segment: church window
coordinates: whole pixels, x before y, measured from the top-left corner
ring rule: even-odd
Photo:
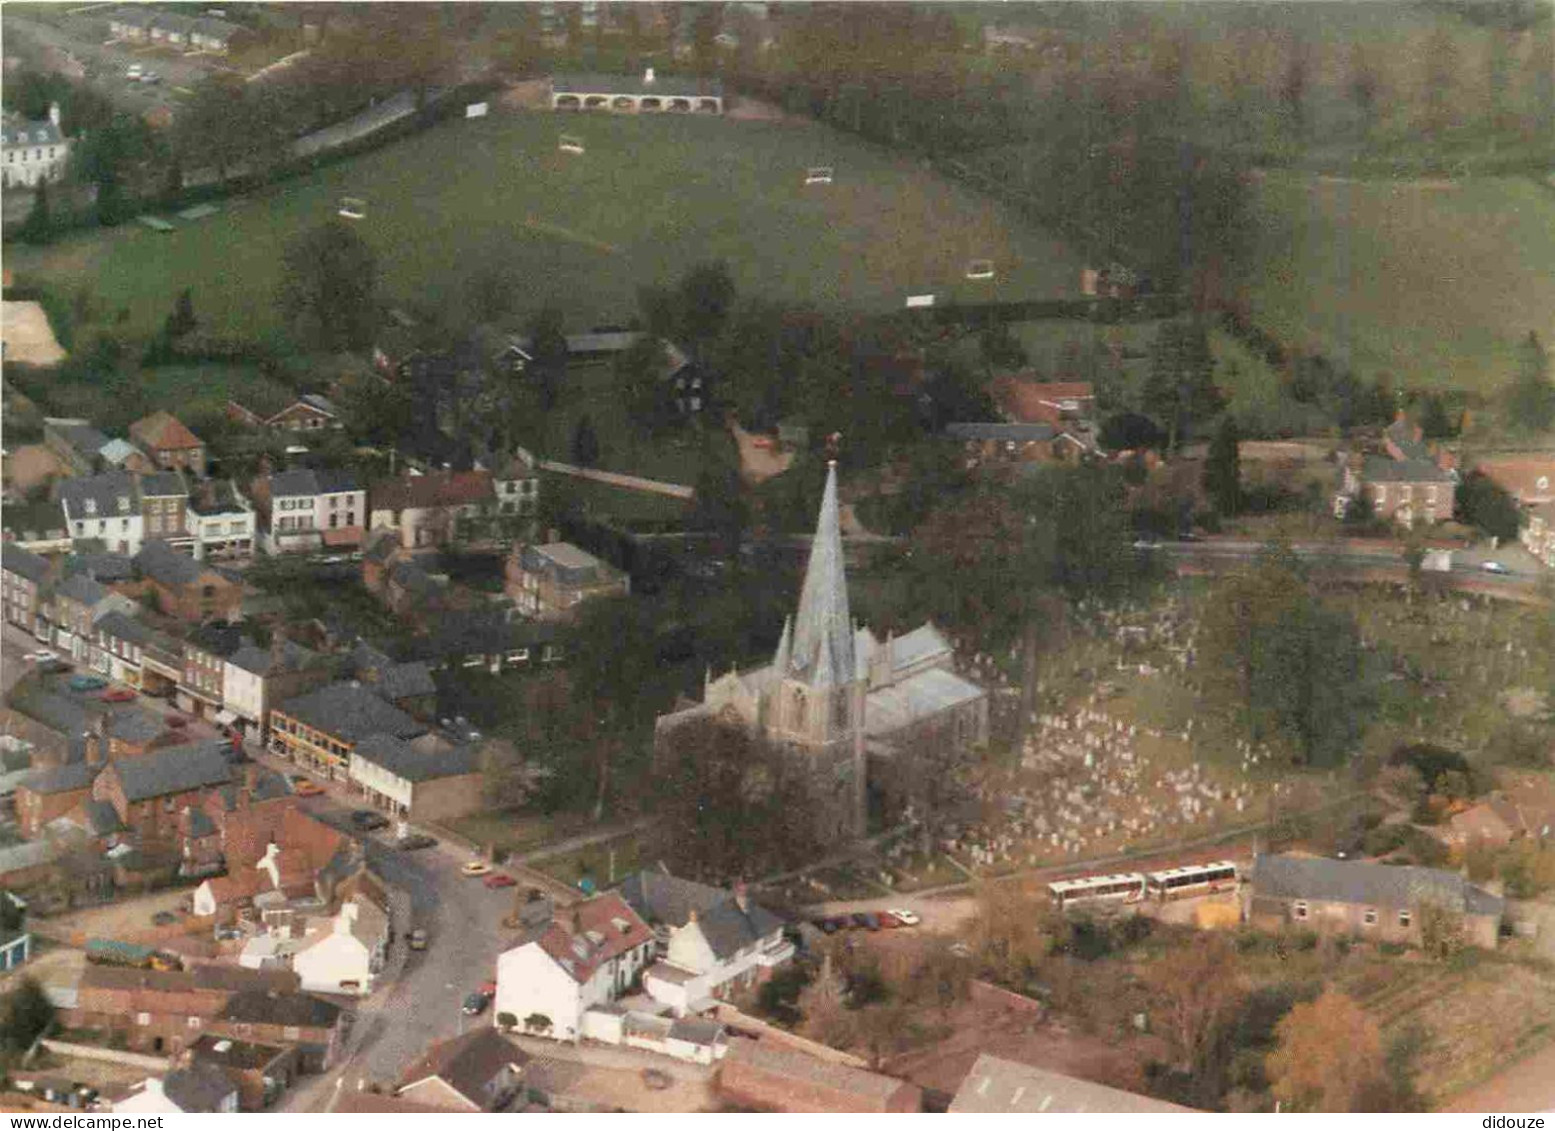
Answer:
[[[793,716],[791,722],[794,727],[803,727],[805,719],[805,694],[802,689],[796,688],[793,694]]]

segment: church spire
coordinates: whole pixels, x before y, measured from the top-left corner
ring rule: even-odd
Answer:
[[[791,618],[785,617],[784,625],[774,661],[774,668],[781,674],[786,673],[790,665],[792,652],[792,623]]]
[[[854,677],[854,640],[849,609],[840,530],[835,461],[830,461],[819,517],[802,588],[787,675],[818,687],[838,681],[851,682]]]

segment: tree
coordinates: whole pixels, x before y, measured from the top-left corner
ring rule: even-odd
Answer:
[[[1039,973],[1052,948],[1056,935],[1049,903],[1025,883],[1013,888],[1008,884],[995,885],[984,882],[975,889],[975,910],[968,932],[979,961],[995,981],[1018,990]]]
[[[40,179],[35,192],[33,204],[18,234],[23,241],[34,244],[46,244],[54,237],[54,224],[50,204],[48,183],[46,179]]]
[[[372,251],[357,231],[338,220],[330,220],[296,237],[284,250],[283,279],[278,297],[279,306],[295,332],[305,343],[330,352],[363,350],[370,346],[377,326],[377,261]]]
[[[1507,540],[1515,539],[1519,532],[1521,517],[1517,503],[1507,491],[1489,477],[1478,471],[1473,471],[1457,487],[1455,498],[1455,518],[1462,523],[1475,527],[1488,535]]]
[[[536,1012],[525,1017],[524,1024],[526,1031],[541,1033],[548,1033],[554,1024],[549,1016],[543,1013]]]
[[[182,337],[193,331],[198,324],[193,305],[191,289],[185,288],[180,293],[173,310],[169,315],[164,325],[165,336],[171,341]]]
[[[573,462],[581,467],[588,468],[595,466],[600,458],[600,444],[590,415],[586,413],[579,417],[573,432],[571,447]]]
[[[702,347],[716,338],[723,329],[733,308],[735,297],[735,285],[727,263],[720,261],[700,264],[690,269],[676,288],[679,305],[678,331],[700,361]]]
[[[1196,424],[1216,415],[1224,406],[1224,399],[1214,383],[1214,360],[1210,352],[1207,332],[1202,322],[1196,319],[1164,323],[1158,332],[1151,350],[1151,370],[1143,391],[1143,406],[1146,412],[1167,430],[1168,450],[1175,452],[1184,437]]]
[[[554,306],[546,305],[529,321],[528,332],[532,359],[527,368],[539,393],[542,411],[549,412],[557,402],[568,365],[569,353],[561,311]]]
[[[42,986],[32,976],[25,976],[0,1002],[0,1050],[14,1055],[28,1050],[39,1036],[45,1035],[55,1023],[56,1010]]]
[[[1518,372],[1503,394],[1508,428],[1529,435],[1545,432],[1555,425],[1555,384],[1551,378],[1550,356],[1537,334],[1531,331],[1518,349]]]
[[[524,757],[512,742],[494,738],[485,740],[479,751],[479,762],[482,775],[482,796],[487,806],[494,809],[517,809],[532,800],[551,773],[550,769]]]
[[[497,1013],[495,1021],[498,1027],[505,1031],[510,1031],[518,1026],[518,1020],[515,1014],[505,1011]]]
[[[1353,999],[1330,989],[1313,1002],[1294,1005],[1276,1027],[1277,1048],[1266,1058],[1266,1070],[1273,1095],[1286,1107],[1297,1111],[1342,1113],[1386,1110],[1391,1093],[1387,1065],[1378,1026]]]
[[[1449,415],[1444,398],[1439,393],[1431,393],[1424,396],[1421,423],[1423,437],[1427,439],[1447,439],[1457,434],[1458,429]]]
[[[1211,442],[1203,474],[1204,488],[1222,516],[1232,516],[1240,511],[1242,503],[1239,456],[1239,435],[1235,420],[1229,414],[1223,417]]]
[[[847,1006],[845,981],[834,969],[832,957],[828,951],[823,957],[821,966],[814,979],[799,993],[796,1005],[802,1018],[798,1030],[801,1034],[820,1043],[833,1047],[845,1047],[851,1043],[856,1032],[855,1019]]]
[[[1219,1058],[1215,1054],[1236,1015],[1242,991],[1236,950],[1223,935],[1210,934],[1199,944],[1175,950],[1160,963],[1152,967],[1147,980],[1161,1004],[1159,1012],[1179,1070],[1196,1077],[1205,1095],[1219,1095],[1223,1081],[1206,1078],[1218,1068]]]
[[[1446,903],[1440,894],[1430,889],[1413,892],[1422,950],[1433,958],[1450,959],[1462,951],[1467,943],[1464,916],[1461,910]]]

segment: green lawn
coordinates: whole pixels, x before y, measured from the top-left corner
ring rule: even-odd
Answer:
[[[357,225],[380,258],[385,296],[396,303],[462,304],[461,284],[477,269],[505,269],[518,280],[520,308],[533,309],[550,299],[564,306],[570,329],[632,314],[639,285],[671,281],[692,264],[714,258],[728,260],[742,293],[797,303],[879,310],[900,309],[907,294],[931,291],[946,298],[1041,298],[1073,293],[1080,263],[1067,247],[995,203],[898,157],[820,125],[670,117],[558,116],[548,113],[513,113],[450,123],[266,192],[225,202],[221,212],[162,235],[135,224],[70,237],[44,249],[7,248],[9,268],[66,288],[89,282],[108,311],[128,310],[130,328],[147,333],[160,325],[182,287],[192,287],[201,324],[226,336],[258,336],[274,329],[282,248],[293,235],[334,216],[343,195],[366,199],[369,216]],[[967,282],[962,274],[972,258],[993,258],[1000,276],[992,282]],[[804,188],[803,171],[820,163],[836,167],[836,184]],[[556,140],[563,131],[585,140],[586,155],[559,153]]]
[[[1555,192],[1530,180],[1510,177],[1444,182],[1347,181],[1270,172],[1256,190],[1257,248],[1244,281],[1254,320],[1291,346],[1315,349],[1351,365],[1366,378],[1391,373],[1395,385],[1493,391],[1515,371],[1514,347],[1532,329],[1549,341],[1555,326]]]

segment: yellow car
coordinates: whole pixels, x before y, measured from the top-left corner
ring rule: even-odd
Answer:
[[[491,865],[485,862],[479,861],[472,861],[464,864],[461,869],[462,874],[469,877],[477,877],[486,875],[492,871]]]

